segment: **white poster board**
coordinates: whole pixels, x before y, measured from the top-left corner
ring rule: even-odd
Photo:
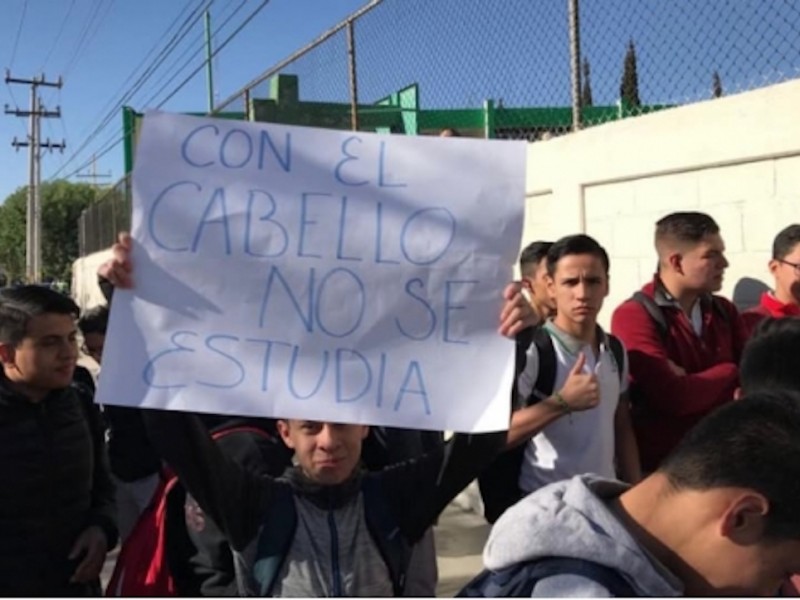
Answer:
[[[525,142],[391,136],[151,113],[145,117],[133,178],[134,289],[115,291],[98,395],[99,403],[205,412],[346,422],[438,430],[487,431],[507,428],[515,344],[497,333],[503,288],[509,282],[520,245],[524,202]]]

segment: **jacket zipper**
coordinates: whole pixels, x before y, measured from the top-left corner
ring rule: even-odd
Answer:
[[[328,522],[330,531],[331,539],[332,583],[333,590],[332,597],[342,597],[343,595],[341,584],[341,577],[339,561],[338,534],[334,514],[334,510],[331,506],[328,513]]]

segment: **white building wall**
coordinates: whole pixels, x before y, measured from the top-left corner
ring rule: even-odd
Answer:
[[[584,232],[596,238],[608,250],[611,260],[611,291],[600,320],[606,326],[615,307],[653,276],[656,258],[652,240],[655,220],[673,211],[696,210],[707,212],[719,223],[731,263],[722,292],[744,306],[754,303],[760,290],[743,281],[746,277],[760,281],[759,286],[772,284],[766,266],[775,233],[792,222],[800,222],[800,119],[796,110],[800,103],[800,80],[758,90],[599,126],[529,146],[526,218],[522,246],[536,239],[554,239],[571,233]]]

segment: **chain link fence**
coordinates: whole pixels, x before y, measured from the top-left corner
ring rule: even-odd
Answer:
[[[239,113],[252,120],[412,135],[435,135],[446,129],[455,129],[460,135],[537,141],[610,121],[763,87],[798,77],[800,70],[800,4],[789,0],[686,0],[667,2],[656,0],[373,0],[346,20],[257,78],[215,108],[214,114]],[[86,254],[109,246],[117,231],[130,225],[130,183],[125,179],[81,217],[81,253]]]

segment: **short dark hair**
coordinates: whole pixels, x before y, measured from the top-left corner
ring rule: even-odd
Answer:
[[[15,345],[19,344],[27,334],[28,325],[31,319],[40,315],[50,313],[68,315],[77,319],[80,313],[79,308],[71,298],[44,286],[36,285],[26,285],[14,288],[5,288],[0,291],[0,342]]]
[[[768,539],[800,539],[800,511],[797,506],[797,499],[800,492],[800,396],[784,389],[773,392],[753,394],[719,408],[700,421],[683,439],[658,469],[675,489],[704,490],[727,487],[737,487],[751,489],[763,495],[770,502],[764,533]]]
[[[800,241],[800,224],[792,224],[780,231],[774,240],[772,251],[772,258],[780,260],[786,257]]]
[[[740,383],[743,393],[748,394],[778,389],[800,390],[800,325],[800,317],[785,317],[781,318],[767,318],[760,322],[743,350],[740,366]]]
[[[720,233],[719,227],[710,215],[699,212],[676,212],[665,216],[656,222],[655,239],[657,246],[660,242],[671,240],[686,243],[698,243],[706,236]]]
[[[576,255],[587,254],[592,255],[600,259],[603,265],[606,275],[608,275],[610,266],[610,261],[606,250],[593,238],[583,233],[564,237],[553,243],[547,254],[547,266],[548,274],[552,277],[555,273],[558,262],[564,257],[568,255]]]
[[[553,245],[553,242],[545,241],[534,241],[524,248],[520,255],[519,262],[520,270],[523,276],[528,275],[530,270],[535,269],[540,264],[542,260],[546,259],[548,252]]]
[[[94,333],[105,335],[107,330],[109,313],[109,308],[104,305],[100,305],[89,310],[82,316],[78,322],[78,326],[83,336]]]

